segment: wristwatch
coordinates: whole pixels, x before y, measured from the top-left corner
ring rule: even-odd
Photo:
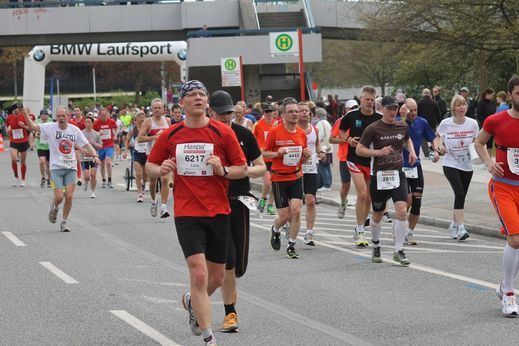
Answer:
[[[224,172],[223,177],[226,177],[228,174],[229,173],[227,167],[223,166],[223,170]]]

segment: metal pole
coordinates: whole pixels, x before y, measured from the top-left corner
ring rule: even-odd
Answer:
[[[17,64],[15,60],[13,63],[14,81],[14,97],[16,101],[18,99],[18,95],[17,88],[18,90],[17,77]]]
[[[300,85],[300,101],[304,101],[306,99],[305,94],[304,66],[303,55],[303,48],[302,29],[298,27],[298,32],[299,54],[299,63]]]
[[[240,73],[241,91],[241,100],[245,102],[245,92],[244,77],[243,62],[243,58],[241,54],[240,56]]]

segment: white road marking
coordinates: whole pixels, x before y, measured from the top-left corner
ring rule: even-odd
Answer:
[[[502,254],[502,251],[492,250],[485,251],[477,250],[447,250],[439,249],[427,248],[412,246],[406,246],[405,249],[406,253],[416,253],[420,252],[435,253],[448,253],[457,254],[466,253],[487,254]],[[328,244],[349,246],[354,246],[354,242],[338,241],[320,241]],[[393,248],[393,244],[382,244],[381,247],[383,249]],[[382,249],[382,253],[394,253],[389,251],[383,251]],[[382,237],[381,240],[385,240]]]
[[[73,278],[65,273],[50,262],[39,262],[39,265],[40,264],[66,283],[69,284],[78,284],[78,281],[77,281]]]
[[[133,327],[157,342],[161,345],[166,346],[181,346],[159,332],[148,325],[142,321],[138,319],[124,310],[110,310],[110,312]]]
[[[19,247],[23,247],[27,245],[20,240],[14,235],[10,232],[1,232],[2,234],[16,246]]]

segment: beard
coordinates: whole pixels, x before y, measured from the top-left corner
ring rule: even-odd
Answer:
[[[517,100],[512,99],[512,109],[517,112],[519,112],[519,102],[515,101]]]

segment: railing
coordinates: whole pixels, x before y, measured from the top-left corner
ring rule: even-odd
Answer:
[[[315,27],[315,22],[312,11],[311,6],[310,0],[301,0],[303,4],[303,8],[307,25],[309,26],[307,27]]]
[[[256,23],[256,28],[259,29],[260,27],[258,15],[256,4],[257,3],[253,0],[252,3],[252,4],[254,11]]]
[[[211,30],[203,31],[199,30],[195,31],[187,31],[187,38],[212,37],[218,37],[241,36],[257,36],[266,35],[272,32],[277,32],[296,31],[300,28],[292,27],[287,27],[283,28],[279,28],[257,29],[249,29],[235,30],[231,29],[227,30]],[[320,33],[320,28],[313,27],[311,28],[301,28],[303,34],[312,33]]]

